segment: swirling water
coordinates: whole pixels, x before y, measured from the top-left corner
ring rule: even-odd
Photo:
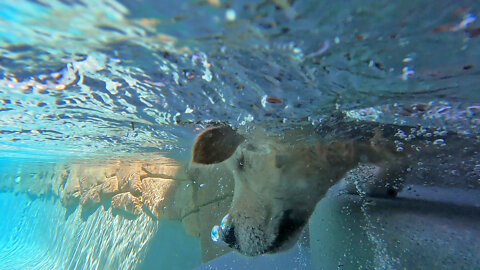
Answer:
[[[54,164],[61,161],[118,159],[158,153],[183,157],[188,156],[194,134],[211,122],[224,122],[241,129],[260,124],[280,129],[302,124],[317,125],[330,112],[340,109],[355,117],[402,124],[427,125],[478,136],[480,121],[480,60],[480,5],[474,0],[455,1],[362,1],[272,0],[217,1],[89,0],[5,0],[0,3],[0,153],[3,175],[14,174],[25,164]],[[29,226],[17,225],[4,230],[18,229],[18,239],[28,234]],[[5,200],[29,203],[26,197],[11,197],[7,188]],[[39,268],[50,268],[60,256],[47,254],[53,258]],[[2,239],[7,255],[10,248],[19,246]],[[23,245],[39,241],[25,238]],[[67,258],[80,258],[84,253],[78,253]],[[40,215],[31,209],[25,215]],[[38,248],[31,246],[26,255]],[[82,267],[62,264],[66,268]],[[16,215],[4,211],[7,217]],[[22,222],[30,222],[24,215]]]

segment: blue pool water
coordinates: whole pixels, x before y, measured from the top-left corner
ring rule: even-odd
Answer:
[[[463,135],[471,141],[451,143],[458,149],[470,148],[458,155],[444,154],[418,165],[409,181],[419,187],[406,196],[411,200],[415,190],[433,186],[463,194],[474,194],[480,187],[480,150],[472,142],[480,139],[480,6],[477,0],[400,1],[372,0],[348,1],[290,0],[195,1],[111,0],[5,0],[0,2],[0,221],[0,269],[266,269],[320,269],[325,265],[336,265],[340,269],[355,269],[364,262],[364,269],[399,269],[411,262],[404,258],[408,251],[370,237],[373,259],[356,259],[358,264],[340,263],[357,254],[331,243],[319,249],[315,238],[326,233],[307,228],[301,241],[288,252],[249,259],[225,249],[205,249],[210,243],[198,231],[188,232],[180,222],[193,212],[156,219],[146,210],[134,218],[115,213],[111,198],[103,199],[90,209],[80,207],[92,202],[65,191],[76,168],[107,167],[114,163],[170,159],[188,161],[195,134],[212,123],[225,123],[244,131],[260,125],[274,134],[300,126],[318,126],[332,111],[342,111],[351,118],[413,127],[420,126]],[[445,269],[462,260],[479,269],[480,263],[467,255],[453,253],[444,264]],[[468,195],[468,209],[461,213],[478,223],[478,206]],[[480,234],[460,221],[453,226],[475,238]],[[228,186],[220,182],[213,187],[228,201]],[[343,255],[330,261],[325,254],[338,249]],[[370,236],[376,230],[368,222],[362,225]],[[88,189],[81,186],[76,190],[86,196]],[[311,224],[324,224],[324,216],[320,217]],[[436,190],[424,193],[436,198]],[[326,222],[337,234],[336,225]],[[449,204],[458,205],[454,200],[445,200]],[[78,169],[79,175],[89,169]],[[105,172],[103,178],[112,177]]]

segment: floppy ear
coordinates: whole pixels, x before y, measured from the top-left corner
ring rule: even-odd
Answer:
[[[199,134],[196,138],[193,148],[193,155],[192,162],[200,164],[212,164],[219,163],[229,158],[234,153],[238,146],[240,144],[244,141],[244,137],[235,132],[230,126],[222,126],[208,129]]]

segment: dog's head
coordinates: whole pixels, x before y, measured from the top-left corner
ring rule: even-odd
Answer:
[[[256,134],[246,138],[237,134],[232,128],[224,126],[206,130],[197,137],[193,150],[193,163],[206,165],[223,162],[232,173],[235,181],[234,195],[231,207],[220,226],[216,226],[212,231],[212,237],[224,242],[233,248],[246,255],[252,256],[279,251],[289,248],[295,243],[313,211],[320,197],[329,188],[324,188],[314,185],[321,169],[315,167],[317,163],[310,161],[308,150],[282,143],[261,134]]]

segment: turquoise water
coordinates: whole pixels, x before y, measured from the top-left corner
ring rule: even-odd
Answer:
[[[353,118],[412,126],[420,125],[465,135],[478,141],[480,120],[480,17],[480,6],[475,0],[449,1],[377,1],[259,0],[225,1],[29,0],[6,0],[0,2],[0,192],[0,269],[180,269],[207,268],[261,269],[266,263],[275,269],[314,269],[309,241],[299,242],[291,252],[251,260],[229,252],[209,266],[202,262],[201,239],[186,233],[180,222],[155,220],[144,213],[134,220],[111,214],[111,205],[101,205],[86,216],[80,208],[66,209],[60,188],[61,175],[59,167],[74,164],[103,164],[118,160],[154,160],[160,156],[187,161],[195,134],[211,123],[226,123],[243,130],[260,125],[274,133],[302,125],[318,125],[331,111],[342,110]],[[479,190],[480,160],[478,148],[458,157],[442,157],[439,172],[416,169],[425,185]],[[424,164],[434,168],[439,161],[433,160]],[[394,259],[383,266],[396,265]]]

